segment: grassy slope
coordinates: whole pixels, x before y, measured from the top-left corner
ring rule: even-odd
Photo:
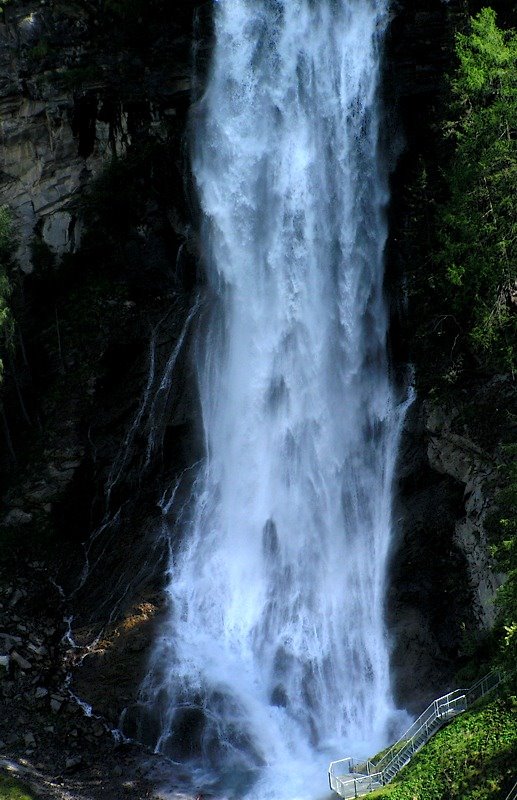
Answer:
[[[517,708],[516,697],[505,700],[498,699],[475,706],[437,733],[404,770],[386,787],[368,796],[377,800],[459,800],[504,800],[517,777]]]
[[[35,796],[25,787],[14,778],[0,774],[0,800],[36,800]]]

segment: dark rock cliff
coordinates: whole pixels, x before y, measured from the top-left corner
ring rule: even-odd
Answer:
[[[44,558],[52,585],[60,586],[61,600],[54,589],[41,599],[41,613],[54,615],[59,626],[64,613],[73,615],[78,646],[89,646],[111,620],[134,638],[126,659],[115,667],[120,630],[106,632],[112,659],[98,657],[90,674],[85,667],[82,688],[87,699],[95,700],[94,687],[105,687],[98,705],[115,722],[129,695],[136,693],[145,652],[143,619],[150,620],[157,608],[166,544],[161,535],[159,501],[165,487],[196,458],[197,401],[187,357],[192,319],[200,283],[188,165],[187,117],[193,91],[194,58],[201,73],[204,60],[203,45],[194,50],[194,27],[209,39],[209,21],[196,3],[149,3],[136,20],[102,12],[102,2],[17,2],[5,7],[1,26],[0,107],[2,200],[11,208],[19,241],[17,255],[20,272],[13,299],[18,347],[9,357],[2,399],[5,447],[1,447],[3,555],[5,580],[24,574],[26,558]]]
[[[54,0],[36,3],[28,1],[7,4],[0,22],[0,92],[2,131],[1,184],[3,199],[13,210],[20,238],[19,262],[22,270],[31,271],[30,242],[35,234],[58,255],[75,250],[79,244],[81,231],[77,208],[82,192],[110,157],[123,154],[143,134],[166,138],[171,128],[183,126],[192,84],[192,30],[199,3],[173,3],[144,18],[113,17],[100,2],[61,2]]]

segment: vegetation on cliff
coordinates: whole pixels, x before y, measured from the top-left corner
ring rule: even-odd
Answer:
[[[21,784],[15,778],[0,774],[0,800],[34,800],[34,796],[33,793]]]
[[[422,162],[412,204],[413,223],[409,232],[409,240],[425,261],[425,269],[410,270],[409,285],[413,321],[417,334],[417,362],[431,364],[442,379],[452,383],[474,371],[514,373],[517,367],[516,337],[517,305],[517,200],[514,192],[517,179],[517,34],[514,30],[502,30],[497,25],[494,11],[487,7],[471,20],[470,32],[458,34],[456,48],[458,65],[451,82],[450,100],[444,113],[445,121],[435,129],[439,144],[431,160]]]
[[[437,138],[439,155],[432,164],[423,162],[414,196],[414,223],[408,233],[414,256],[407,261],[419,265],[409,280],[412,330],[416,332],[416,360],[421,378],[433,389],[439,384],[452,387],[467,383],[474,374],[488,381],[498,372],[515,373],[517,353],[515,349],[517,205],[515,197],[517,108],[517,34],[499,29],[494,13],[486,8],[472,21],[472,30],[458,35],[458,70],[451,84],[450,102]],[[165,206],[165,196],[173,193],[182,199],[181,178],[172,157],[164,158],[169,142],[123,161],[115,159],[92,188],[82,207],[87,227],[81,251],[57,270],[53,263],[38,272],[39,317],[34,326],[36,389],[48,388],[42,415],[45,431],[55,429],[55,439],[64,435],[54,420],[63,418],[63,408],[80,405],[80,423],[89,436],[91,412],[82,413],[83,405],[93,408],[95,387],[125,381],[130,364],[128,340],[135,351],[151,304],[159,316],[166,309],[172,258],[180,239],[175,228],[187,226]],[[511,753],[517,745],[515,710],[510,702],[499,701],[473,710],[440,733],[394,784],[377,795],[395,800],[505,797]],[[500,473],[499,509],[491,523],[493,550],[499,569],[509,576],[498,597],[497,661],[514,682],[517,659],[517,469],[511,462],[516,452],[508,446]],[[157,60],[177,64],[177,51],[156,46],[156,30],[162,10],[172,16],[165,0],[104,0],[99,5],[110,25],[98,25],[99,51],[105,39],[116,38],[113,54],[126,49],[132,56],[110,72],[110,84],[119,79],[129,93],[146,81],[149,73],[137,55],[151,43]],[[0,209],[0,358],[12,330],[9,273],[13,240],[9,215]],[[55,78],[74,86],[107,77],[99,63],[55,73]],[[32,58],[48,59],[61,51],[42,42],[31,50]],[[0,781],[0,798],[22,800],[7,783]],[[491,417],[482,421],[488,437],[497,438],[499,433]],[[32,457],[34,471],[40,478],[45,465]],[[39,540],[42,528],[34,509],[30,507]],[[67,519],[58,507],[61,528],[68,533]],[[167,85],[154,79],[159,97]],[[188,285],[196,279],[191,264]],[[54,361],[56,375],[47,376]],[[9,0],[0,0],[0,13]],[[128,396],[137,391],[130,382]],[[71,547],[67,537],[67,558]]]
[[[437,234],[435,294],[454,319],[462,345],[487,373],[501,371],[514,375],[517,367],[517,202],[515,191],[517,174],[517,31],[497,28],[495,11],[485,8],[471,20],[470,33],[457,35],[458,68],[452,82],[452,115],[445,128],[445,136],[452,136],[455,146],[446,180],[447,196],[437,209]],[[501,451],[499,510],[493,517],[491,528],[496,566],[508,576],[497,595],[500,648],[495,659],[511,683],[515,682],[517,671],[517,471],[512,459],[516,448],[509,444]]]
[[[498,568],[506,574],[506,581],[497,593],[496,601],[498,608],[498,625],[497,632],[500,645],[497,656],[498,665],[503,669],[512,691],[517,692],[517,459],[517,446],[507,448],[508,464],[503,467],[504,479],[504,487],[497,496],[498,510],[492,515],[489,526],[492,542],[493,552]]]
[[[409,304],[409,328],[412,338],[412,357],[417,366],[417,378],[421,392],[455,408],[457,432],[471,439],[494,457],[497,468],[493,489],[498,507],[489,524],[496,571],[506,573],[507,579],[497,596],[498,620],[491,647],[493,664],[503,669],[511,684],[515,682],[517,658],[517,475],[511,461],[515,455],[515,373],[517,369],[517,160],[517,30],[499,28],[495,12],[487,7],[471,18],[467,28],[456,36],[456,67],[449,81],[449,92],[432,126],[433,142],[422,155],[411,189],[408,205],[408,226],[404,234],[403,252],[407,265]]]
[[[473,20],[470,34],[458,34],[456,50],[460,65],[452,82],[453,102],[451,120],[446,123],[445,134],[454,138],[455,150],[447,176],[448,197],[437,212],[438,247],[435,258],[438,271],[437,294],[447,301],[448,309],[456,318],[459,332],[469,350],[482,363],[514,373],[517,359],[516,344],[517,212],[517,199],[514,192],[517,181],[517,32],[498,29],[494,10],[485,7]]]

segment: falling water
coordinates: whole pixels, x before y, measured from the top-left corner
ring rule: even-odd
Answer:
[[[171,548],[168,619],[161,632],[142,696],[154,714],[154,739],[157,749],[188,765],[201,786],[211,782],[228,795],[258,798],[311,798],[325,795],[327,760],[352,754],[372,755],[385,741],[397,718],[390,690],[387,638],[383,620],[386,565],[391,533],[392,480],[404,404],[397,405],[386,359],[387,312],[383,295],[383,254],[386,237],[387,177],[379,142],[382,113],[379,98],[380,67],[389,0],[221,0],[215,7],[215,48],[206,92],[195,110],[193,166],[204,219],[202,237],[209,288],[209,311],[198,337],[196,358],[207,455],[194,486],[192,505],[183,508],[181,545]]]

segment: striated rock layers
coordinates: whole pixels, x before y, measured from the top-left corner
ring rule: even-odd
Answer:
[[[0,187],[2,199],[13,211],[19,238],[18,258],[21,268],[28,273],[32,270],[30,246],[36,236],[58,256],[77,250],[81,235],[81,222],[78,205],[85,188],[111,157],[125,155],[135,129],[146,116],[146,126],[156,135],[163,135],[166,119],[176,116],[178,99],[188,96],[191,85],[191,43],[192,17],[197,4],[179,4],[162,21],[159,33],[153,28],[156,49],[164,47],[162,67],[151,75],[144,22],[137,34],[139,52],[130,51],[131,42],[121,37],[119,51],[113,27],[117,21],[109,18],[100,3],[78,0],[74,2],[18,0],[5,6],[0,22]]]
[[[108,14],[100,1],[9,3],[0,17],[0,108],[2,201],[11,208],[19,244],[20,287],[13,295],[18,349],[9,356],[2,398],[3,445],[0,450],[2,548],[0,572],[8,576],[22,573],[27,557],[45,559],[47,574],[58,589],[49,614],[73,616],[78,647],[71,650],[67,668],[78,662],[109,621],[123,624],[123,636],[108,628],[102,641],[113,655],[111,667],[100,646],[92,650],[93,667],[81,685],[85,699],[98,701],[94,691],[101,686],[98,708],[114,721],[137,688],[149,640],[141,635],[160,587],[166,543],[160,536],[160,490],[198,456],[193,431],[198,414],[187,355],[192,309],[196,302],[197,265],[188,194],[188,150],[185,139],[195,57],[203,69],[203,45],[193,52],[194,27],[205,24],[197,3],[148,3],[137,18]],[[119,644],[127,639],[127,659],[117,665]],[[82,239],[85,203],[89,209],[90,229]]]
[[[123,135],[115,134],[111,122],[98,119],[94,94],[89,99],[91,118],[88,122],[91,147],[86,151],[80,117],[85,105],[84,99],[65,87],[60,77],[87,47],[87,21],[85,13],[79,10],[68,16],[64,10],[53,12],[49,4],[42,7],[31,2],[24,2],[7,7],[0,29],[0,122],[1,140],[0,175],[2,199],[13,211],[16,228],[20,239],[18,257],[21,268],[27,272],[32,270],[30,247],[33,237],[37,235],[58,255],[75,250],[80,240],[80,225],[77,214],[77,198],[92,177],[98,173],[105,159],[115,152],[124,152]],[[53,46],[59,49],[60,72],[45,69],[46,49]],[[52,46],[47,38],[54,38]]]

